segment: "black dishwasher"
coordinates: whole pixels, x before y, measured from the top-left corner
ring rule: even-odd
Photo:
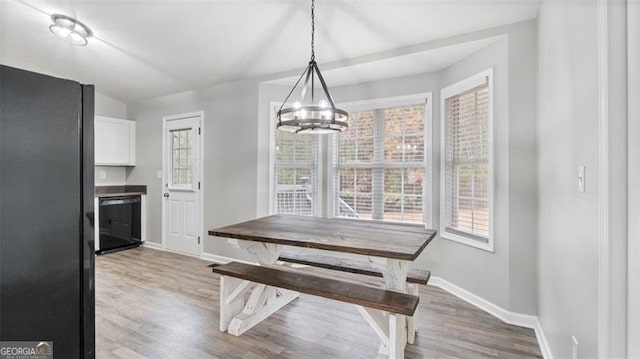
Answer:
[[[96,254],[102,254],[139,246],[142,244],[141,237],[141,199],[139,195],[134,196],[125,196],[102,198],[99,199],[99,245]]]

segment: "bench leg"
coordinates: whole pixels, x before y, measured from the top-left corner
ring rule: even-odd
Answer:
[[[354,305],[360,313],[367,321],[374,330],[379,337],[380,341],[379,353],[381,354],[388,355],[389,351],[389,325],[388,312],[383,311],[369,308],[366,308],[359,305]]]
[[[234,300],[221,301],[221,313],[223,304],[233,302],[232,310],[227,308],[223,317],[222,313],[220,326],[221,330],[227,330],[229,334],[239,336],[268,317],[272,314],[298,297],[298,293],[291,291],[260,284],[255,286],[249,297],[244,304],[244,289],[240,296],[243,297],[243,301],[237,300],[237,303],[243,302],[238,310]],[[234,246],[242,249],[248,253],[261,265],[270,265],[276,263],[280,253],[282,246],[270,243],[262,243],[251,241],[232,239],[228,239],[228,242]],[[232,288],[227,294],[221,287],[221,296],[225,295],[229,296],[234,293]]]
[[[413,316],[407,317],[407,340],[408,344],[415,344],[415,339],[416,333],[418,330],[418,310],[416,310]],[[408,293],[419,297],[419,288],[417,284],[413,283],[408,283],[407,285]]]
[[[240,313],[245,305],[244,300],[244,293],[249,289],[250,282],[227,276],[221,276],[220,281],[220,331],[227,331],[229,325],[234,316]]]
[[[395,359],[400,359],[404,358],[404,350],[407,342],[406,331],[406,316],[402,315],[394,314],[379,310],[367,308],[357,305],[355,306],[371,326],[380,338],[379,354]]]
[[[228,328],[228,333],[237,336],[241,335],[248,330],[267,318],[274,313],[298,297],[298,293],[274,287],[258,284],[247,301],[247,302],[242,312],[233,317],[230,322]]]

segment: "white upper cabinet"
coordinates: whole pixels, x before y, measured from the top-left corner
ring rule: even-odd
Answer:
[[[95,165],[110,166],[135,166],[135,122],[133,121],[97,116],[95,116],[95,126],[94,130],[95,136]]]

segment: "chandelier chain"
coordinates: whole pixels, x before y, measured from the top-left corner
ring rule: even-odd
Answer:
[[[315,61],[315,51],[314,47],[315,43],[315,0],[312,0],[311,9],[311,61]]]

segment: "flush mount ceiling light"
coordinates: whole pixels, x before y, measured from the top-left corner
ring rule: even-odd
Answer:
[[[328,90],[325,81],[315,60],[314,42],[315,30],[315,0],[311,1],[311,58],[309,63],[282,104],[277,114],[277,128],[285,132],[296,133],[324,134],[329,133],[342,132],[348,129],[348,112],[336,108],[333,99]],[[299,101],[293,102],[290,106],[288,102],[291,96],[295,92],[304,77],[304,82],[300,89]],[[318,97],[315,92],[315,81],[316,75],[324,92]],[[310,96],[307,95],[310,89]]]
[[[73,18],[63,15],[55,14],[51,16],[53,23],[49,28],[52,33],[69,43],[79,46],[83,46],[87,45],[88,41],[87,39],[93,35],[92,31],[87,26]]]

